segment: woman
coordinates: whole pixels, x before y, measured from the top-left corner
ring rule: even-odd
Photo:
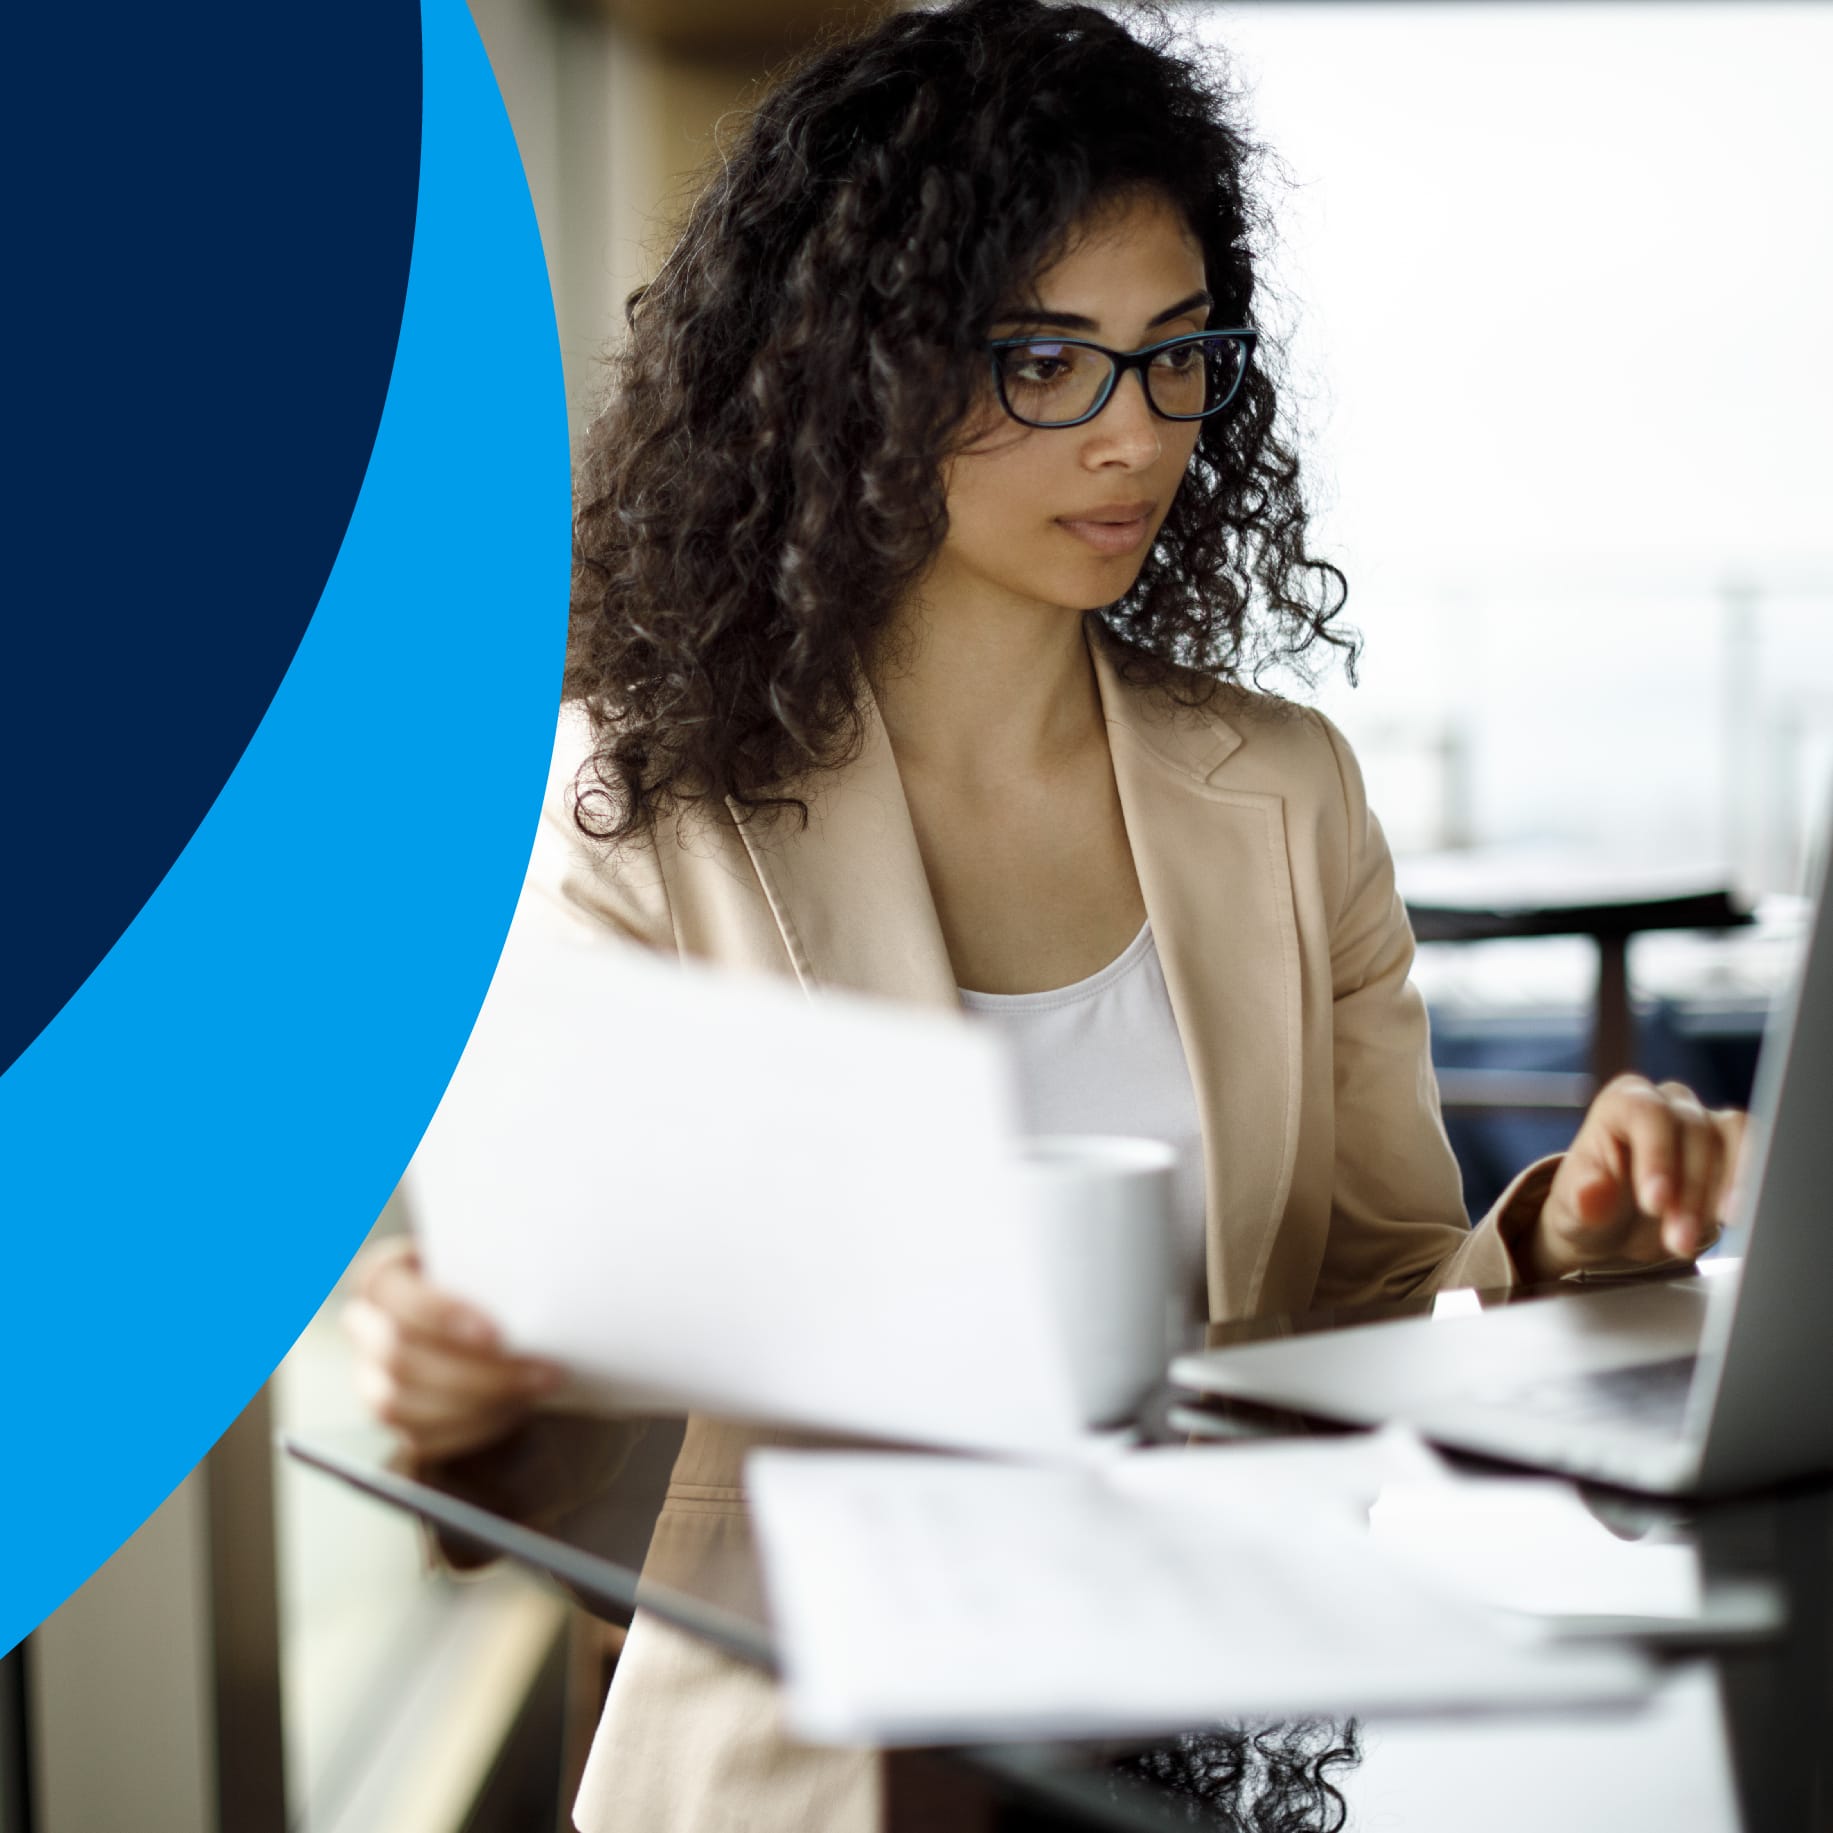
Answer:
[[[975,1008],[1011,1033],[1034,1125],[1159,1134],[1188,1148],[1182,1219],[1210,1316],[1282,1311],[1698,1253],[1715,1230],[1739,1129],[1680,1090],[1626,1078],[1601,1091],[1567,1154],[1527,1170],[1473,1230],[1438,1116],[1406,922],[1351,753],[1327,720],[1246,686],[1265,663],[1354,644],[1336,628],[1342,577],[1309,553],[1296,463],[1278,428],[1272,354],[1255,334],[1249,155],[1216,82],[1155,23],[1033,0],[973,0],[891,20],[816,59],[773,91],[713,178],[655,283],[635,301],[611,407],[592,435],[580,483],[566,738],[531,877],[566,909],[651,946],[881,994]],[[762,1682],[643,1622],[625,1652],[578,1812],[582,1828],[869,1825],[873,1766],[782,1741]],[[503,1434],[558,1372],[513,1355],[396,1251],[373,1259],[352,1318],[374,1407],[429,1457]],[[696,1536],[743,1533],[738,1461],[753,1435],[694,1419],[652,1558]]]

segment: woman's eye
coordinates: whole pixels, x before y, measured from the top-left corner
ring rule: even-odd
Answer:
[[[1159,353],[1153,360],[1155,366],[1166,371],[1176,373],[1186,371],[1200,366],[1203,360],[1202,346],[1193,344],[1178,347]]]
[[[1015,349],[1005,353],[1003,360],[1003,373],[1007,381],[1029,386],[1047,386],[1061,380],[1069,374],[1072,364],[1064,354],[1046,349]]]

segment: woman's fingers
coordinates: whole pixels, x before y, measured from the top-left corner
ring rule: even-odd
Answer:
[[[540,1395],[552,1391],[563,1378],[562,1370],[530,1359],[475,1352],[452,1352],[404,1331],[396,1321],[366,1301],[357,1300],[346,1314],[347,1327],[359,1350],[356,1373],[359,1395],[373,1417],[396,1432],[416,1456],[430,1461],[453,1456],[495,1442],[519,1425]]]
[[[403,1326],[398,1319],[371,1302],[357,1299],[345,1314],[346,1329],[367,1363],[380,1370],[397,1387],[408,1392],[436,1394],[455,1405],[496,1403],[552,1390],[561,1380],[561,1371],[538,1359],[447,1346],[451,1339],[424,1336]]]
[[[1739,1113],[1708,1111],[1688,1087],[1674,1081],[1655,1086],[1640,1076],[1614,1078],[1596,1097],[1548,1198],[1536,1265],[1564,1270],[1602,1260],[1638,1263],[1699,1254],[1712,1242],[1729,1201],[1729,1185],[1742,1143],[1745,1119]]]
[[[1627,1149],[1629,1190],[1642,1216],[1659,1217],[1674,1213],[1685,1184],[1685,1147],[1671,1102],[1657,1089],[1642,1078],[1622,1078],[1608,1085],[1604,1099],[1612,1104],[1604,1117],[1617,1128]]]
[[[392,1430],[415,1458],[432,1462],[486,1447],[508,1436],[527,1417],[527,1403],[463,1410],[444,1410],[417,1397],[398,1392],[366,1365],[358,1370],[358,1391],[373,1416]]]
[[[1636,1212],[1629,1181],[1627,1149],[1623,1141],[1606,1132],[1588,1129],[1582,1131],[1569,1156],[1579,1177],[1574,1190],[1574,1204],[1579,1220],[1589,1228],[1600,1229],[1627,1222]]]
[[[401,1378],[380,1363],[366,1362],[359,1366],[358,1384],[365,1403],[380,1423],[403,1429],[464,1426],[518,1417],[529,1409],[530,1392],[516,1381],[489,1393],[459,1393],[447,1387],[415,1383]]]
[[[342,1323],[357,1351],[357,1385],[366,1407],[377,1420],[397,1431],[416,1455],[430,1459],[452,1456],[499,1439],[520,1422],[537,1398],[558,1388],[565,1371],[540,1359],[508,1354],[488,1317],[427,1283],[411,1241],[392,1241],[371,1251],[357,1277],[358,1296],[345,1307]]]
[[[1666,1081],[1656,1090],[1665,1102],[1675,1131],[1678,1180],[1674,1201],[1662,1217],[1662,1242],[1669,1252],[1680,1257],[1699,1253],[1707,1244],[1715,1228],[1725,1161],[1725,1145],[1714,1119],[1685,1085]]]
[[[491,1320],[472,1306],[431,1286],[421,1271],[417,1249],[411,1241],[399,1238],[380,1245],[370,1258],[357,1287],[362,1298],[400,1320],[406,1326],[428,1337],[443,1337],[477,1348],[493,1348],[500,1340]]]
[[[1662,1104],[1650,1085],[1639,1078],[1622,1077],[1606,1085],[1593,1100],[1554,1188],[1566,1201],[1558,1207],[1560,1226],[1586,1254],[1604,1257],[1622,1254],[1640,1225],[1649,1196],[1664,1196],[1672,1175],[1672,1148],[1661,1122]]]
[[[1733,1109],[1713,1110],[1712,1117],[1724,1144],[1725,1167],[1716,1207],[1712,1212],[1712,1220],[1721,1226],[1729,1223],[1739,1196],[1747,1138],[1748,1118],[1745,1113]]]

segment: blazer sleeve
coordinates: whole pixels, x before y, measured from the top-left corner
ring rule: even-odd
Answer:
[[[674,953],[677,944],[667,884],[654,837],[611,845],[585,835],[575,819],[578,773],[591,751],[591,733],[583,709],[571,703],[562,710],[543,804],[522,897],[526,914],[537,921],[582,924],[611,931],[638,945]]]
[[[1314,1296],[1320,1308],[1423,1295],[1448,1286],[1508,1286],[1519,1278],[1509,1245],[1533,1227],[1559,1159],[1545,1158],[1521,1172],[1473,1229],[1464,1210],[1459,1172],[1442,1121],[1424,1000],[1409,976],[1416,948],[1384,835],[1367,802],[1359,766],[1343,735],[1323,715],[1315,715],[1334,753],[1346,820],[1343,892],[1331,935],[1335,1124],[1334,1185],[1326,1248]]]

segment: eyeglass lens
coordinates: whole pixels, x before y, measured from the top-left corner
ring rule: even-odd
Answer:
[[[1041,339],[998,349],[999,377],[1009,412],[1031,425],[1063,425],[1087,415],[1108,386],[1115,364],[1103,351],[1078,344]],[[1196,418],[1224,404],[1241,381],[1247,349],[1240,340],[1220,337],[1159,350],[1141,369],[1151,403],[1162,415]]]

